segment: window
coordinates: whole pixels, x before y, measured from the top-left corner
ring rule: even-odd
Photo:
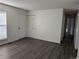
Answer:
[[[7,23],[6,12],[4,11],[0,11],[0,40],[3,40],[7,38]]]

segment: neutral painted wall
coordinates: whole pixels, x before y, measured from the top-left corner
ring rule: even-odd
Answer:
[[[44,10],[34,11],[30,11],[29,15],[30,13],[29,18],[29,28],[28,31],[29,29],[28,36],[40,39],[53,42],[60,43],[61,33],[62,23],[63,13],[63,9],[53,9],[49,10]]]
[[[78,16],[76,24],[76,28],[75,39],[75,49],[78,49],[79,41],[79,16]]]
[[[16,40],[27,36],[27,25],[28,21],[27,23],[28,20],[26,14],[27,16],[28,11],[27,11],[20,9],[8,6],[0,4],[0,10],[2,11],[6,11],[7,12],[7,16],[8,30],[8,38],[6,40],[0,41],[0,44],[5,44],[3,43],[11,42]],[[20,29],[17,28],[20,27]]]

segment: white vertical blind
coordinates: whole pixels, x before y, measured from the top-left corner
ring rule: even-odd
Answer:
[[[6,16],[7,16],[5,11],[0,11],[0,40],[3,40],[7,38],[7,20]]]

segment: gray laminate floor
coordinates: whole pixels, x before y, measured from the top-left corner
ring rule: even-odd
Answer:
[[[64,57],[65,53],[64,55],[64,49],[63,45],[57,44],[58,43],[53,43],[45,41],[35,39],[29,38],[26,38],[19,40],[11,43],[0,46],[0,59],[67,59],[65,58]]]

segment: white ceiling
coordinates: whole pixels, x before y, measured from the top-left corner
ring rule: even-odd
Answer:
[[[60,8],[79,8],[79,1],[77,0],[0,0],[0,3],[2,3],[16,7],[17,7],[28,10],[43,10],[47,9]]]

